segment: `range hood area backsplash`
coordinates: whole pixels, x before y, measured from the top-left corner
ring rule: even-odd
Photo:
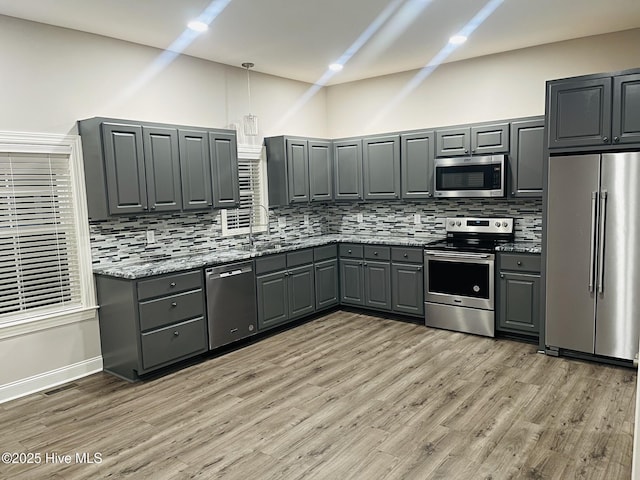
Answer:
[[[294,241],[301,238],[330,234],[373,236],[389,235],[398,236],[444,235],[444,219],[453,216],[502,216],[515,218],[515,240],[540,243],[542,234],[542,199],[457,199],[410,203],[402,202],[317,204],[270,209],[270,236],[265,233],[256,234],[257,241]],[[220,211],[187,214],[169,214],[120,218],[90,223],[90,232],[93,264],[100,264],[118,261],[138,261],[164,255],[185,255],[248,245],[248,234],[223,237]],[[149,230],[154,232],[155,242],[147,245],[147,234]],[[286,220],[286,226],[282,229],[278,223],[279,216]],[[415,213],[420,215],[420,224],[415,225]],[[309,216],[309,225],[305,226],[305,215]],[[358,222],[358,214],[362,214],[362,222]]]

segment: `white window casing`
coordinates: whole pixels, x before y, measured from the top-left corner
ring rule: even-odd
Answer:
[[[0,338],[16,335],[95,317],[96,302],[92,275],[84,177],[79,137],[75,136],[0,132]]]
[[[235,209],[225,209],[221,211],[222,236],[248,235],[250,222],[253,221],[252,229],[254,233],[267,232],[267,215],[264,209],[268,209],[266,183],[266,161],[261,145],[238,145],[239,184],[240,192],[240,207]]]

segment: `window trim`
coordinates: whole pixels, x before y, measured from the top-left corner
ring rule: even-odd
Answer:
[[[69,165],[73,191],[73,202],[76,213],[75,226],[77,237],[81,307],[58,308],[53,311],[36,314],[27,312],[7,315],[0,323],[0,339],[26,334],[45,329],[95,318],[97,304],[93,279],[86,194],[80,136],[76,135],[69,135],[15,132],[0,132],[0,153],[53,154],[69,155]]]
[[[264,150],[261,145],[238,144],[238,158],[253,160],[259,160],[259,173],[261,185],[261,194],[260,203],[268,209],[268,197],[266,175],[266,159]],[[249,227],[235,228],[229,228],[227,221],[227,209],[222,209],[220,215],[222,231],[222,237],[228,237],[242,235],[249,235]],[[267,231],[267,218],[263,209],[259,207],[259,224],[255,225],[253,229],[253,233],[263,233]]]

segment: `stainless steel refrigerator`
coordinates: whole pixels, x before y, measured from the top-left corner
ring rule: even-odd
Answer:
[[[633,359],[638,350],[638,339],[640,319],[640,152],[592,154],[554,157],[549,158],[547,215],[545,340],[546,346],[628,360]]]

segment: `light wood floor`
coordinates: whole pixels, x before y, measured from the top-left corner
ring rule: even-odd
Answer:
[[[225,355],[148,382],[129,384],[103,373],[79,380],[76,386],[50,396],[38,394],[0,405],[0,445],[3,452],[102,453],[102,464],[0,465],[0,479],[72,479],[121,478],[186,479],[438,479],[630,479],[635,379],[634,370],[543,356],[532,345],[455,333],[353,313],[337,312]]]

